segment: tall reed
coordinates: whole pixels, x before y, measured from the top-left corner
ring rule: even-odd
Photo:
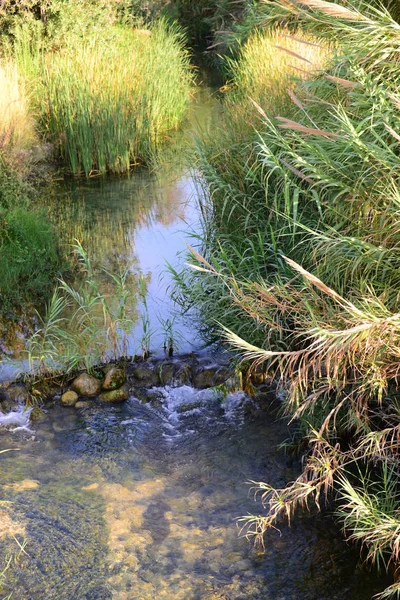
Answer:
[[[46,49],[41,38],[33,39],[31,30],[21,27],[16,36],[16,56],[29,79],[37,78],[35,104],[41,111],[41,122],[43,131],[59,150],[61,156],[74,174],[111,171],[119,173],[128,171],[131,165],[139,161],[146,161],[165,139],[169,131],[178,127],[184,116],[190,94],[192,79],[188,54],[183,49],[183,36],[179,29],[160,21],[150,30],[137,30],[124,26],[114,26],[87,34],[84,38],[74,37],[64,40],[61,48]]]
[[[228,342],[239,350],[252,367],[259,366],[285,380],[287,392],[285,406],[288,414],[298,423],[298,438],[305,437],[307,450],[303,471],[297,480],[278,490],[260,483],[266,513],[245,521],[261,541],[268,527],[275,526],[282,517],[290,518],[297,506],[306,506],[312,501],[319,506],[324,498],[336,492],[340,499],[339,515],[350,538],[361,541],[370,560],[396,572],[399,567],[400,506],[398,488],[399,449],[398,386],[400,327],[398,308],[399,182],[400,100],[398,94],[400,27],[387,12],[363,2],[339,4],[307,0],[288,2],[269,2],[263,26],[294,22],[319,45],[323,39],[333,48],[327,64],[297,80],[278,94],[278,104],[268,102],[268,64],[255,90],[257,115],[250,120],[257,132],[239,122],[241,133],[228,148],[218,141],[228,139],[225,131],[216,142],[206,138],[199,145],[199,165],[208,187],[203,211],[207,233],[200,253],[192,252],[193,273],[176,274],[181,284],[179,299],[184,303],[198,302],[213,334],[218,321]],[[244,89],[258,79],[259,62],[247,62]],[[384,599],[399,592],[396,584],[383,593]]]
[[[29,108],[29,100],[23,82],[20,77],[17,67],[14,61],[8,60],[3,60],[0,64],[0,151],[10,154],[16,154],[24,152],[28,152],[30,148],[37,140],[35,129],[35,122]]]

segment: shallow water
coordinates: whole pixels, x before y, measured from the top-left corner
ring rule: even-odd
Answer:
[[[133,397],[124,405],[106,408],[93,404],[80,410],[57,408],[50,410],[46,421],[33,427],[34,432],[3,432],[0,438],[1,448],[20,448],[1,455],[1,480],[4,500],[12,502],[1,506],[0,548],[2,557],[17,555],[19,548],[14,539],[4,533],[13,531],[18,542],[26,541],[25,550],[7,572],[3,594],[13,591],[12,600],[48,600],[93,599],[143,600],[159,598],[182,600],[200,599],[327,600],[368,600],[376,589],[375,584],[356,568],[356,557],[340,539],[338,532],[324,519],[307,516],[297,519],[290,530],[285,526],[266,535],[264,555],[239,534],[235,518],[261,509],[246,483],[249,479],[266,480],[275,485],[281,485],[295,474],[276,446],[288,435],[285,426],[270,412],[262,412],[240,392],[221,399],[212,391],[199,391],[183,388],[165,388],[163,404],[157,408],[142,404]]]
[[[70,253],[74,244],[79,240],[90,259],[96,275],[96,282],[101,293],[109,297],[114,293],[109,279],[100,273],[100,267],[105,267],[114,274],[125,268],[129,269],[129,312],[133,325],[127,337],[125,352],[130,355],[141,352],[143,347],[143,318],[150,329],[149,346],[153,353],[162,352],[166,336],[172,333],[175,349],[182,352],[198,349],[202,343],[195,328],[184,321],[174,306],[169,293],[172,279],[167,270],[167,263],[178,268],[183,267],[188,243],[192,234],[200,233],[198,199],[200,191],[188,166],[190,154],[193,150],[193,138],[197,130],[211,127],[221,108],[215,87],[205,73],[198,78],[203,81],[191,105],[187,121],[181,131],[174,133],[174,142],[165,148],[153,169],[137,168],[127,177],[99,177],[88,180],[66,179],[44,192],[41,201],[58,231],[66,252]],[[26,332],[25,319],[8,329],[9,339],[0,340],[0,380],[27,369],[26,356],[23,340]],[[140,291],[139,279],[142,274],[145,283],[148,311],[144,309]],[[8,361],[1,361],[2,350],[8,356]],[[72,285],[79,286],[79,278]],[[32,306],[32,317],[35,312]]]

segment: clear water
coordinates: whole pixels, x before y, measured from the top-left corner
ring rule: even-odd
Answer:
[[[264,479],[277,486],[292,478],[296,470],[276,448],[287,435],[286,427],[273,414],[260,410],[240,393],[229,395],[223,403],[212,391],[198,392],[184,387],[163,390],[163,404],[157,408],[142,404],[133,397],[124,405],[106,408],[94,405],[79,410],[58,408],[51,409],[47,421],[33,427],[34,432],[1,432],[0,448],[16,449],[0,455],[2,499],[10,503],[0,505],[0,551],[4,564],[6,557],[18,555],[19,547],[10,533],[25,547],[6,574],[2,595],[13,592],[12,600],[107,600],[151,600],[161,598],[177,600],[213,599],[312,600],[368,600],[376,590],[375,583],[356,568],[356,555],[348,549],[328,520],[309,515],[297,518],[291,527],[268,533],[265,540],[265,553],[258,552],[251,543],[239,535],[236,517],[261,511],[246,481]]]
[[[186,125],[174,135],[174,142],[163,151],[160,162],[153,170],[135,169],[129,177],[100,177],[87,180],[66,179],[44,192],[42,201],[59,233],[67,252],[72,252],[73,245],[79,239],[97,273],[97,282],[100,292],[108,296],[113,293],[110,280],[99,274],[99,267],[104,266],[114,274],[127,267],[130,273],[130,315],[134,324],[127,340],[127,353],[133,355],[142,351],[143,318],[148,318],[150,330],[150,348],[154,353],[162,352],[166,336],[168,322],[172,323],[172,333],[176,348],[180,353],[199,348],[202,343],[193,325],[183,321],[170,298],[172,279],[167,270],[167,263],[178,269],[184,265],[188,242],[192,244],[191,235],[200,233],[198,201],[199,189],[188,166],[188,159],[193,150],[193,138],[197,130],[211,127],[221,109],[215,88],[204,83],[199,89],[190,109]],[[0,381],[26,369],[24,342],[24,319],[20,324],[9,326],[7,340],[0,339]],[[148,312],[144,310],[138,278],[142,275],[146,284]],[[1,360],[2,349],[5,354]]]

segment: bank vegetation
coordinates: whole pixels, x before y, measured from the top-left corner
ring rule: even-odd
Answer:
[[[242,521],[262,544],[267,528],[278,526],[282,518],[290,521],[297,509],[323,505],[332,499],[346,535],[357,543],[364,559],[393,575],[393,583],[380,598],[399,597],[400,587],[397,578],[400,561],[399,448],[400,438],[399,393],[400,318],[399,314],[400,106],[399,86],[400,26],[389,11],[367,2],[330,3],[319,0],[264,1],[257,29],[228,66],[233,75],[225,90],[226,117],[218,133],[205,131],[198,141],[197,165],[204,190],[202,205],[204,235],[188,259],[193,268],[176,274],[178,285],[176,299],[186,308],[196,306],[205,321],[204,333],[210,340],[223,336],[249,366],[283,382],[286,394],[283,406],[295,429],[293,442],[304,453],[302,474],[280,490],[257,482],[265,512]]]

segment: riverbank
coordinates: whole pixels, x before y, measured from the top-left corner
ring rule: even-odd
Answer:
[[[267,513],[250,521],[261,541],[267,529],[292,515],[296,508],[331,497],[336,498],[337,514],[349,539],[362,544],[369,560],[393,573],[395,582],[381,597],[387,598],[397,594],[399,508],[398,481],[399,444],[398,393],[398,296],[397,292],[399,125],[398,73],[399,25],[388,12],[368,4],[277,2],[267,4],[257,29],[229,66],[234,76],[226,90],[225,119],[217,133],[213,131],[199,138],[197,166],[205,183],[202,210],[206,224],[203,244],[187,257],[193,269],[175,273],[182,309],[195,306],[204,317],[208,339],[223,338],[244,358],[281,381],[287,390],[286,414],[298,424],[294,445],[305,452],[303,475],[286,486],[275,488],[267,482],[259,484]]]

